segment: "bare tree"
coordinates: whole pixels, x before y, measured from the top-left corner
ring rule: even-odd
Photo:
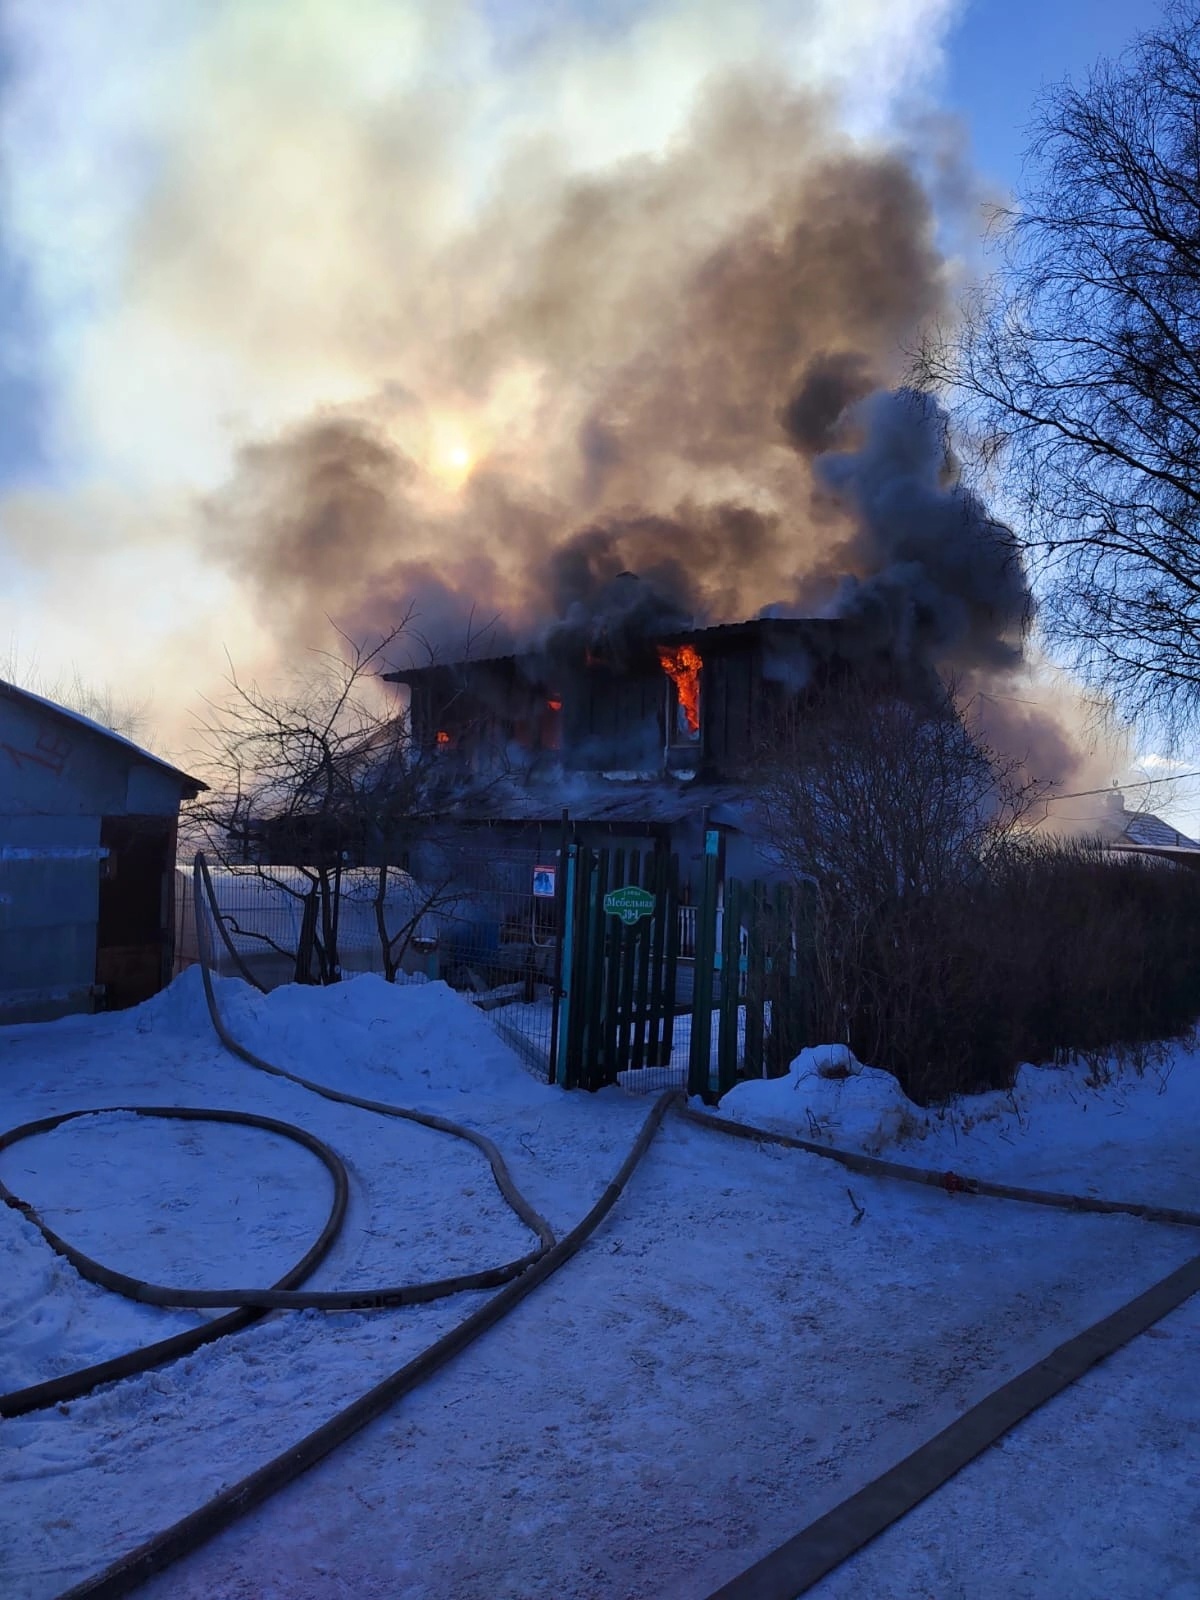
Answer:
[[[69,675],[47,676],[40,670],[35,660],[23,660],[14,641],[0,664],[0,677],[88,718],[99,725],[132,740],[142,742],[149,737],[150,701],[123,698],[108,685],[87,680],[76,664]]]
[[[759,797],[769,846],[788,878],[816,883],[817,1027],[822,1038],[847,1042],[862,1059],[893,1067],[909,1092],[923,1098],[938,1075],[934,1063],[940,1048],[929,1036],[945,1025],[962,976],[962,950],[955,937],[964,907],[1012,849],[1046,789],[1023,774],[1019,760],[1001,758],[980,740],[949,687],[931,703],[914,701],[851,682],[821,705],[790,709],[774,731],[761,770]]]
[[[391,850],[419,838],[421,848],[421,870],[417,873],[397,864],[380,863],[358,881],[343,882],[343,903],[369,906],[383,975],[388,982],[394,982],[409,951],[434,945],[444,930],[458,923],[472,891],[468,884],[471,864],[461,844],[441,842],[435,819],[416,810],[405,819],[403,826],[393,823]]]
[[[383,862],[396,861],[437,802],[429,772],[413,759],[406,715],[385,703],[376,677],[404,627],[403,623],[371,646],[342,638],[342,651],[314,652],[307,667],[274,690],[243,681],[231,670],[227,699],[209,707],[195,760],[211,788],[187,809],[184,819],[194,841],[203,843],[224,869],[246,869],[297,910],[298,925],[271,931],[269,919],[224,917],[231,931],[295,961],[297,976],[330,983],[340,978],[339,928],[346,871],[372,863],[370,898],[386,973],[394,977],[399,956],[442,890],[400,892],[397,878]],[[389,927],[388,919],[399,915],[401,927]]]
[[[1177,731],[1195,721],[1200,704],[1200,2],[1167,0],[1163,26],[1140,36],[1120,61],[1099,63],[1081,88],[1067,82],[1048,92],[1039,110],[1027,184],[1014,211],[1002,213],[1001,258],[996,278],[967,301],[963,323],[930,339],[920,363],[925,381],[946,387],[984,466],[1001,466],[1005,487],[1027,519],[1044,599],[1043,622],[1086,673],[1131,712],[1152,712]]]
[[[236,946],[251,946],[301,981],[336,982],[342,974],[344,949],[361,955],[365,943],[373,944],[373,964],[393,982],[409,951],[470,918],[469,899],[485,890],[487,874],[443,818],[448,805],[469,784],[475,793],[507,778],[500,754],[484,772],[474,773],[451,752],[430,754],[415,748],[407,712],[387,699],[378,677],[400,640],[434,656],[407,617],[374,644],[357,643],[339,632],[340,650],[311,652],[306,665],[269,690],[230,671],[228,696],[210,706],[192,764],[209,782],[209,791],[185,809],[183,823],[188,842],[205,847],[218,863],[218,900],[225,899],[220,918]]]

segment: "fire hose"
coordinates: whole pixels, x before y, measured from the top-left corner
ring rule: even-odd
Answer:
[[[50,1245],[93,1281],[153,1305],[236,1306],[228,1316],[108,1362],[0,1398],[0,1416],[21,1414],[176,1358],[210,1340],[238,1330],[270,1309],[318,1305],[325,1309],[380,1308],[503,1283],[504,1287],[448,1333],[290,1448],[106,1568],[63,1594],[59,1600],[116,1600],[195,1549],[292,1481],[380,1416],[495,1325],[579,1251],[615,1205],[672,1104],[687,1123],[731,1136],[803,1150],[868,1176],[940,1187],[948,1194],[997,1198],[1082,1212],[1129,1214],[1151,1222],[1200,1227],[1200,1213],[1002,1185],[881,1160],[690,1110],[676,1090],[656,1099],[620,1169],[587,1215],[560,1241],[518,1192],[496,1147],[484,1136],[443,1119],[343,1093],[287,1071],[249,1052],[230,1034],[218,1007],[209,969],[205,932],[201,932],[202,975],[210,1017],[221,1043],[248,1064],[333,1101],[412,1121],[471,1141],[488,1157],[497,1185],[517,1214],[539,1236],[539,1247],[513,1263],[430,1283],[360,1291],[302,1291],[298,1288],[330,1250],[345,1215],[346,1172],[335,1152],[301,1128],[248,1113],[165,1107],[108,1107],[149,1116],[245,1123],[293,1140],[317,1154],[334,1180],[334,1200],[322,1234],[302,1259],[270,1289],[190,1291],[143,1283],[95,1263],[58,1236],[30,1207],[0,1184],[0,1196],[38,1226]],[[715,1593],[710,1600],[792,1600],[904,1514],[1023,1417],[1200,1289],[1200,1256],[1004,1385],[896,1466]],[[0,1135],[0,1151],[18,1141],[95,1111],[82,1110],[42,1119]],[[197,873],[221,926],[206,862],[197,856]]]
[[[1106,1317],[1066,1341],[989,1394],[928,1441],[708,1596],[708,1600],[796,1600],[909,1512],[1034,1411],[1200,1291],[1199,1254]],[[1199,1212],[1012,1186],[892,1162],[739,1123],[681,1106],[678,1112],[688,1123],[730,1136],[796,1149],[827,1159],[863,1175],[939,1188],[949,1195],[994,1198],[1085,1213],[1130,1215],[1148,1222],[1200,1229]]]
[[[77,1398],[103,1383],[129,1377],[189,1354],[206,1344],[246,1327],[269,1309],[372,1310],[426,1302],[468,1291],[498,1287],[520,1275],[555,1245],[554,1231],[518,1190],[499,1148],[483,1134],[442,1117],[341,1092],[289,1072],[247,1050],[231,1034],[220,1013],[211,976],[207,928],[198,897],[196,919],[206,1003],[215,1030],[225,1048],[256,1069],[291,1082],[321,1097],[387,1117],[409,1121],[470,1143],[487,1158],[495,1184],[512,1210],[539,1240],[536,1248],[502,1265],[427,1282],[338,1291],[304,1290],[300,1288],[332,1248],[343,1222],[348,1192],[345,1168],[330,1147],[296,1126],[243,1112],[143,1106],[91,1108],[29,1123],[0,1135],[0,1151],[79,1117],[119,1110],[149,1117],[234,1123],[260,1127],[309,1148],[324,1163],[334,1182],[334,1207],[316,1244],[272,1287],[189,1290],[150,1283],[112,1270],[64,1241],[31,1206],[0,1181],[0,1198],[38,1228],[47,1243],[87,1280],[144,1304],[189,1308],[235,1308],[225,1316],[118,1357],[0,1396],[0,1417],[17,1415]],[[197,856],[197,876],[215,911],[215,897],[205,861]]]
[[[114,1272],[64,1241],[31,1206],[0,1184],[0,1197],[38,1227],[47,1242],[89,1280],[148,1304],[236,1306],[234,1311],[203,1326],[109,1361],[0,1397],[0,1416],[17,1415],[87,1393],[98,1385],[177,1359],[211,1340],[236,1331],[274,1308],[373,1309],[431,1299],[465,1290],[506,1285],[486,1303],[418,1355],[279,1456],[94,1576],[66,1592],[72,1597],[123,1596],[265,1500],[379,1416],[491,1328],[580,1250],[616,1203],[653,1138],[675,1094],[668,1091],[654,1103],[620,1169],[584,1218],[560,1240],[517,1188],[497,1147],[482,1134],[440,1117],[344,1093],[289,1072],[247,1050],[228,1030],[216,1001],[199,898],[196,909],[202,976],[210,1019],[222,1044],[249,1065],[333,1101],[380,1115],[399,1118],[470,1141],[487,1157],[498,1188],[515,1212],[538,1237],[539,1247],[505,1266],[428,1283],[362,1291],[296,1291],[332,1247],[344,1217],[348,1188],[344,1165],[324,1142],[289,1124],[247,1113],[168,1107],[102,1107],[156,1117],[245,1123],[296,1141],[319,1156],[334,1182],[334,1199],[324,1229],[306,1255],[272,1289],[198,1291],[166,1288]],[[0,1135],[0,1149],[98,1111],[95,1107],[42,1119]],[[197,856],[196,873],[216,914],[216,901],[205,861]]]

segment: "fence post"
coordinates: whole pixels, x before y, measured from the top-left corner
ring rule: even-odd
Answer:
[[[553,1063],[554,1080],[562,1088],[572,1087],[569,1078],[570,1047],[572,1031],[572,1000],[574,995],[576,922],[578,913],[577,878],[578,844],[572,843],[567,847],[561,951],[561,971],[556,1010],[557,1035],[555,1059]]]
[[[584,970],[578,1085],[590,1090],[597,1088],[605,1051],[607,956],[609,935],[603,901],[610,883],[610,851],[589,848],[586,884],[586,943],[580,947]]]
[[[764,1060],[766,963],[765,950],[766,922],[766,891],[761,880],[754,880],[749,887],[745,1008],[744,1069],[747,1076],[765,1076]]]
[[[688,1095],[708,1097],[713,1087],[710,1081],[712,1014],[716,950],[716,929],[719,876],[719,833],[711,829],[706,832],[701,896],[697,910],[692,1015],[688,1075]]]
[[[597,945],[597,1034],[600,1042],[589,1087],[594,1089],[615,1081],[620,1036],[621,982],[623,967],[625,925],[616,917],[610,917],[604,910],[603,901],[608,890],[621,888],[626,881],[624,849],[601,851],[605,874],[599,895],[598,924],[601,931]]]
[[[717,1073],[717,1091],[721,1096],[735,1085],[737,1078],[737,1052],[741,981],[741,918],[743,898],[738,881],[727,877],[724,886],[723,934],[721,951]]]
[[[677,856],[671,855],[665,863],[666,901],[664,918],[665,950],[663,965],[663,999],[661,1045],[657,1065],[671,1066],[674,1043],[674,1025],[676,1012],[679,944],[679,868]]]
[[[564,970],[564,938],[568,915],[574,912],[567,891],[568,846],[571,838],[568,809],[564,808],[562,813],[560,843],[556,853],[554,954],[551,975],[552,990],[550,1039],[547,1060],[548,1083],[557,1083],[560,1013]]]

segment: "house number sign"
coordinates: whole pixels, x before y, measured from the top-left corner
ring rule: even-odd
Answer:
[[[606,915],[618,917],[625,925],[632,925],[653,913],[655,906],[655,896],[648,891],[639,887],[630,885],[609,891],[604,897],[603,908]]]

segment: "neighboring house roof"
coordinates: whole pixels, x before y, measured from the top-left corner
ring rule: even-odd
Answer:
[[[1095,831],[1101,839],[1113,849],[1165,856],[1177,860],[1188,860],[1190,864],[1200,865],[1200,844],[1150,812],[1126,811],[1123,793],[1115,790],[1108,798],[1106,812],[1097,821]]]
[[[0,698],[6,698],[36,709],[40,714],[47,715],[121,747],[131,759],[150,765],[175,777],[179,782],[184,798],[190,799],[207,789],[207,785],[168,762],[146,750],[124,736],[83,715],[31,691],[0,679]]]
[[[1195,849],[1200,850],[1200,844],[1185,836],[1176,829],[1150,813],[1132,813],[1124,832],[1124,838],[1134,845]]]

